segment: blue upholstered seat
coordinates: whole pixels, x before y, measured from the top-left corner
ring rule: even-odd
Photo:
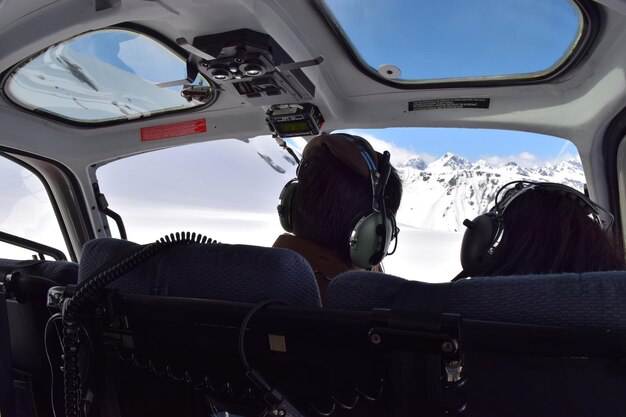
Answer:
[[[18,271],[26,275],[31,275],[38,276],[52,280],[61,285],[76,284],[78,275],[78,264],[68,261],[20,260],[0,259],[0,273],[4,274],[12,272]]]
[[[50,286],[76,284],[78,276],[78,264],[66,261],[36,260],[22,260],[0,259],[0,278],[4,278],[7,274],[19,272],[23,276],[21,282],[28,285],[20,285],[18,290],[10,291],[6,302],[12,363],[16,401],[18,405],[18,415],[52,415],[51,402],[58,408],[62,406],[62,379],[51,377],[47,356],[60,357],[60,346],[56,343],[49,343],[47,352],[42,342],[47,322],[51,314],[46,305],[47,291]],[[55,386],[51,399],[51,388]]]
[[[254,303],[269,300],[275,300],[302,307],[321,307],[319,292],[313,272],[304,258],[291,250],[242,245],[190,243],[183,245],[175,245],[135,268],[115,281],[112,286],[125,293],[197,298]],[[119,261],[141,247],[136,243],[110,238],[102,238],[89,241],[83,249],[79,270],[79,282],[84,280]]]
[[[619,338],[626,335],[626,271],[573,274],[485,277],[462,280],[449,284],[429,284],[371,272],[348,272],[336,277],[328,287],[324,307],[336,309],[367,310],[374,308],[396,308],[394,301],[399,296],[399,311],[404,312],[411,309],[411,298],[426,294],[421,300],[427,314],[435,306],[440,307],[431,296],[444,299],[443,312],[460,314],[463,318],[512,324],[508,326],[502,324],[476,333],[470,338],[475,346],[463,352],[463,372],[468,380],[463,389],[469,413],[474,416],[505,416],[514,417],[562,415],[575,416],[626,415],[626,401],[623,394],[626,384],[620,361],[610,357],[546,353],[555,348],[571,347],[571,339],[562,339],[560,344],[540,343],[541,332],[536,333],[532,343],[523,347],[507,332],[518,324],[581,328],[581,335],[592,334],[614,335]],[[409,357],[402,357],[403,373],[412,376],[400,383],[400,388],[414,380],[427,385],[430,381],[420,364],[434,357],[417,353]],[[461,341],[471,333],[469,323],[462,327]],[[428,399],[420,397],[418,404],[427,403]],[[603,339],[596,342],[603,347]]]
[[[443,312],[462,314],[463,318],[516,323],[563,326],[608,328],[626,333],[626,271],[594,272],[578,274],[572,273],[544,275],[485,277],[461,280],[451,284]],[[378,273],[353,271],[337,276],[330,284],[325,301],[325,307],[338,309],[367,310],[374,308],[390,308],[400,288],[409,281],[397,277]],[[419,282],[414,282],[408,285],[422,286],[437,285]]]

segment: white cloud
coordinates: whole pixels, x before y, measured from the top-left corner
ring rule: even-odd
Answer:
[[[536,160],[536,157],[532,154],[528,152],[523,152],[518,156],[524,160],[532,161]]]
[[[509,162],[514,162],[521,166],[526,167],[531,167],[542,163],[535,155],[528,152],[523,152],[519,154],[510,155],[506,156],[497,155],[483,156],[479,159],[484,159],[489,163],[493,165],[498,165],[503,164]]]
[[[554,165],[567,160],[575,159],[580,161],[579,155],[565,152],[560,152],[559,155],[553,158],[542,159],[529,152],[520,152],[522,153],[505,156],[495,155],[480,156],[482,159],[493,165],[498,165],[510,162],[514,162],[523,167],[528,167],[539,166],[547,164]]]
[[[580,156],[579,154],[565,153],[561,152],[557,157],[551,159],[547,159],[545,162],[552,164],[557,164],[564,161],[574,159],[580,162],[581,161]]]
[[[344,132],[360,136],[369,142],[375,150],[382,153],[386,150],[390,152],[392,165],[396,166],[399,164],[404,162],[413,156],[421,156],[427,164],[437,159],[436,157],[427,153],[418,153],[406,148],[400,147],[392,143],[368,134],[355,130],[347,130]]]

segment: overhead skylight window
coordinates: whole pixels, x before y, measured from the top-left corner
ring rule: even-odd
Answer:
[[[210,84],[199,76],[191,83],[186,80],[188,76],[185,61],[163,45],[148,37],[137,32],[121,29],[107,29],[81,35],[64,42],[54,45],[16,69],[8,78],[5,84],[5,92],[15,103],[30,110],[39,111],[71,121],[86,123],[96,123],[129,120],[161,113],[182,110],[205,104],[215,93]],[[196,91],[204,89],[208,100],[202,101],[194,99],[188,100],[181,95],[184,85],[193,85]]]
[[[436,1],[428,0],[349,0],[318,0],[329,21],[361,64],[373,74],[399,83],[412,83],[535,78],[547,75],[561,66],[581,43],[585,27],[583,12],[573,0],[483,0],[479,1],[455,0]]]

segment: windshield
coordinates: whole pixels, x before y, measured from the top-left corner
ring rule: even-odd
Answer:
[[[398,128],[392,129],[346,131],[365,137],[377,151],[390,150],[392,162],[402,179],[404,192],[397,218],[400,229],[397,252],[383,261],[387,273],[421,281],[448,281],[461,270],[459,252],[466,218],[472,219],[492,207],[497,189],[512,180],[524,180],[558,182],[583,190],[585,179],[576,148],[569,141],[547,136],[501,130]],[[220,242],[271,246],[282,231],[276,211],[278,197],[284,185],[296,175],[296,162],[270,136],[262,136],[243,141],[234,139],[220,140],[152,152],[116,161],[101,167],[97,172],[101,188],[106,194],[112,209],[120,213],[124,219],[130,240],[141,242],[154,241],[163,235],[178,231],[201,233]],[[302,138],[288,140],[296,153],[300,153],[306,143]]]

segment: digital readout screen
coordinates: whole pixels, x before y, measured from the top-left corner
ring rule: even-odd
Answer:
[[[288,133],[299,132],[308,132],[311,130],[309,124],[306,122],[292,122],[288,123],[282,123],[276,127],[282,132]]]

